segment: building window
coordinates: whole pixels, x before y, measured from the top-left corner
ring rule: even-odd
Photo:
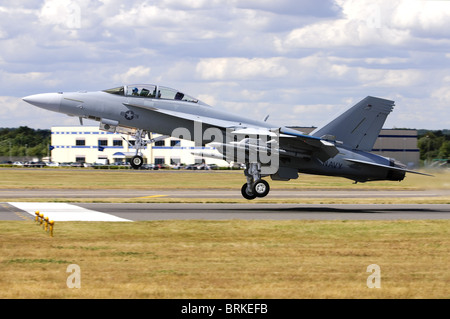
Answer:
[[[108,146],[108,140],[104,139],[99,139],[98,141],[98,145],[101,146]]]
[[[122,147],[123,145],[123,140],[113,140],[113,146],[118,147]]]
[[[85,139],[77,139],[76,142],[76,146],[85,146],[86,144],[86,143]]]
[[[155,162],[156,166],[158,164],[165,164],[165,158],[163,157],[159,157],[155,158]]]
[[[165,146],[165,140],[159,140],[161,141],[157,141],[155,142],[155,146]]]
[[[177,147],[181,146],[181,144],[180,140],[172,140],[170,141],[171,143],[171,147]]]
[[[176,165],[181,163],[181,159],[179,158],[171,158],[170,160],[171,164],[170,162],[171,165]]]
[[[86,159],[85,156],[76,156],[76,160],[74,160],[78,163],[85,163]]]

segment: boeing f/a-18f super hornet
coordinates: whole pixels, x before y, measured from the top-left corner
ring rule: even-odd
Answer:
[[[253,118],[216,109],[199,100],[174,89],[157,85],[135,84],[94,92],[49,93],[26,96],[23,100],[38,107],[80,118],[81,124],[84,118],[100,121],[100,129],[112,132],[126,133],[134,136],[136,153],[130,164],[135,168],[139,168],[143,163],[141,150],[148,144],[156,141],[150,138],[150,132],[162,134],[160,138],[175,137],[195,141],[197,146],[208,144],[215,150],[196,149],[191,152],[198,156],[219,158],[224,160],[245,163],[246,182],[241,189],[242,196],[248,199],[267,196],[270,188],[268,182],[262,178],[270,176],[272,180],[281,180],[285,181],[298,178],[298,173],[304,173],[344,177],[357,182],[382,180],[401,181],[407,172],[421,174],[407,169],[404,165],[395,160],[370,153],[388,114],[393,110],[394,101],[368,96],[338,116],[330,122],[308,134],[286,127],[267,122],[267,117],[260,121]]]

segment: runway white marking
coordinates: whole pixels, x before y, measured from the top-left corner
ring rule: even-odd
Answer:
[[[83,208],[75,205],[64,203],[28,202],[10,202],[8,203],[34,216],[36,211],[42,213],[51,220],[58,221],[99,221],[122,222],[126,222],[131,221],[116,216],[96,211]]]

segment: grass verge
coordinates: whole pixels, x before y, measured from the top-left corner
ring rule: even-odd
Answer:
[[[243,171],[201,171],[197,172],[175,171],[117,171],[81,169],[77,170],[55,169],[11,169],[5,168],[0,170],[0,189],[18,189],[29,188],[52,189],[142,189],[209,189],[213,188],[220,189],[234,189],[239,190],[245,181]],[[301,174],[298,179],[286,182],[278,181],[270,181],[271,189],[347,189],[351,190],[366,189],[408,190],[433,189],[450,189],[450,173],[444,170],[435,173],[435,177],[430,177],[412,174],[408,174],[404,181],[400,182],[386,181],[373,182],[353,184],[350,180],[344,178]]]
[[[450,298],[448,283],[450,279],[448,268],[450,261],[450,220],[402,221],[257,221],[230,220],[226,221],[162,221],[123,223],[93,222],[62,222],[55,224],[55,237],[50,237],[31,221],[0,222],[0,298]],[[69,275],[66,271],[69,264],[78,264],[81,270],[81,289],[69,289],[66,284]],[[369,275],[366,268],[372,264],[379,264],[381,272],[381,288],[368,288],[366,283]]]

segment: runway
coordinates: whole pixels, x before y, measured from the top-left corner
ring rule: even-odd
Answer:
[[[450,204],[419,204],[415,205],[393,204],[380,204],[366,205],[344,204],[335,205],[275,204],[199,204],[153,203],[128,203],[124,204],[104,203],[63,204],[57,203],[20,203],[12,202],[10,203],[0,203],[0,220],[21,220],[34,218],[34,211],[39,209],[51,219],[62,221],[66,220],[61,216],[68,214],[70,221],[78,220],[101,221],[144,221],[167,220],[227,220],[231,219],[254,220],[417,220],[450,219]]]
[[[231,198],[229,199],[241,198],[240,189],[198,189],[188,190],[184,189],[168,190],[161,189],[157,190],[123,189],[0,189],[0,200],[19,198],[31,199],[36,198],[42,199],[49,198],[77,198],[95,199],[126,198],[130,199],[135,198],[167,197],[172,198]],[[411,197],[427,197],[450,196],[450,190],[349,190],[321,189],[315,190],[281,189],[274,189],[270,191],[269,197],[274,199],[281,198],[377,198],[398,197],[402,198]]]
[[[109,199],[124,199],[128,200],[154,198],[175,199],[211,199],[241,199],[240,190],[228,189],[163,190],[97,189],[0,189],[0,220],[17,220],[33,218],[36,210],[52,215],[55,220],[118,221],[143,221],[176,219],[183,220],[199,220],[253,219],[284,220],[288,219],[299,220],[384,220],[407,219],[450,219],[450,205],[444,204],[315,204],[261,204],[257,200],[242,204],[222,203],[108,203]],[[273,189],[269,195],[273,199],[281,199],[328,198],[370,199],[395,197],[400,198],[431,197],[450,196],[450,190],[337,190],[333,189],[305,190]],[[70,199],[86,199],[90,201],[99,199],[102,203],[70,203]],[[68,199],[67,203],[56,203],[55,199],[63,200]]]

